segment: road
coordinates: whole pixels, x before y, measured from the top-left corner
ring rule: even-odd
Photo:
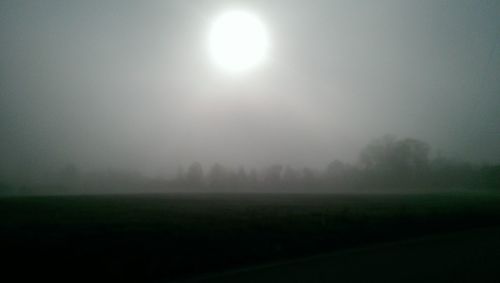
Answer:
[[[500,227],[482,229],[443,235],[431,236],[400,242],[350,250],[323,255],[287,262],[249,268],[218,274],[214,274],[188,281],[190,283],[230,282],[234,283],[243,282],[338,282],[500,282]]]

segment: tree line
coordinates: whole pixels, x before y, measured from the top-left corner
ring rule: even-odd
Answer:
[[[185,192],[245,192],[329,192],[344,191],[348,192],[363,191],[394,191],[479,190],[500,190],[500,165],[479,165],[438,156],[430,158],[430,145],[420,140],[411,138],[398,139],[392,136],[385,136],[371,142],[360,152],[358,160],[353,164],[335,160],[323,169],[300,168],[279,164],[274,164],[263,169],[230,168],[218,163],[214,164],[205,170],[199,162],[192,163],[186,170],[179,168],[177,176],[171,179],[161,178],[147,178],[138,172],[130,171],[110,171],[84,174],[74,165],[70,164],[61,169],[54,181],[42,186],[17,186],[0,183],[0,194],[63,193],[107,193],[180,191]]]
[[[358,160],[354,165],[337,160],[332,161],[324,170],[314,170],[308,167],[299,169],[279,164],[275,164],[258,172],[254,169],[247,171],[242,167],[235,169],[227,168],[219,164],[214,164],[205,173],[201,164],[197,162],[190,165],[186,171],[180,169],[177,178],[173,181],[178,187],[193,188],[206,188],[221,191],[247,190],[312,191],[390,190],[438,190],[461,189],[479,190],[488,189],[500,189],[500,165],[476,165],[439,156],[431,158],[430,153],[431,149],[428,144],[417,139],[409,138],[399,139],[392,136],[385,136],[371,142],[360,152]]]

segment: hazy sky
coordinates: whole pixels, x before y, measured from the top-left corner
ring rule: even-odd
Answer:
[[[278,162],[302,166],[322,167],[334,158],[354,162],[361,148],[374,138],[387,134],[422,139],[444,154],[474,161],[500,162],[500,4],[499,0],[481,1],[401,1],[331,1],[134,1],[2,0],[0,6],[0,173],[13,175],[26,170],[49,171],[71,161],[84,168],[135,168],[154,174],[199,160],[206,166],[216,161],[230,165],[256,166]],[[263,21],[270,35],[271,49],[265,62],[247,73],[235,75],[222,72],[213,65],[208,55],[207,38],[210,26],[218,14],[235,7],[252,11]]]

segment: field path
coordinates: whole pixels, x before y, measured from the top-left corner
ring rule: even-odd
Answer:
[[[377,245],[372,247],[349,250],[345,251],[282,263],[256,267],[207,276],[189,281],[190,283],[229,282],[345,282],[500,282],[500,227],[496,227],[427,237],[394,243]]]

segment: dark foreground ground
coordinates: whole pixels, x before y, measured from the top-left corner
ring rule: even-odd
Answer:
[[[386,244],[376,244],[370,247],[354,249],[292,261],[203,276],[199,278],[187,281],[185,283],[217,283],[284,282],[309,282],[313,283],[326,282],[500,282],[500,228],[486,228],[425,237]]]
[[[333,194],[327,195],[243,194],[184,194],[156,195],[99,196],[30,197],[0,199],[0,277],[18,281],[49,279],[53,281],[167,282],[187,279],[210,273],[215,273],[248,266],[275,262],[357,247],[455,231],[467,231],[481,227],[500,227],[500,195],[479,193],[449,193],[445,194]],[[418,274],[419,263],[438,261],[444,264],[456,261],[458,255],[465,259],[470,270],[479,271],[498,258],[480,254],[489,246],[498,246],[497,237],[487,237],[488,233],[478,233],[466,242],[448,240],[427,243],[423,248],[392,247],[382,256],[354,257],[339,265],[340,260],[336,258],[336,270],[345,272],[342,278],[350,279],[348,269],[370,282],[371,274],[381,264],[399,270],[403,260],[413,258],[406,267],[415,267],[401,273],[405,275]],[[320,272],[310,268],[316,263],[310,262],[301,276]],[[397,251],[406,256],[398,260]],[[289,273],[292,267],[279,272]],[[476,251],[474,243],[483,248]],[[257,276],[269,277],[269,272]],[[266,282],[259,278],[252,282]],[[443,275],[450,273],[444,268]]]

